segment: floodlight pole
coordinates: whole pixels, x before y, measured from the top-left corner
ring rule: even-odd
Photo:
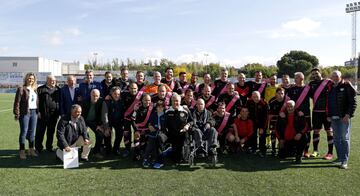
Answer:
[[[358,68],[360,60],[359,58],[357,61],[356,61],[357,57],[357,50],[356,46],[357,38],[357,11],[360,11],[360,2],[353,2],[355,3],[346,4],[346,10],[345,8],[346,13],[351,13],[352,15],[352,56],[351,56],[353,64],[355,69],[354,86],[357,91],[358,89]],[[355,61],[356,62],[358,62],[356,65]]]

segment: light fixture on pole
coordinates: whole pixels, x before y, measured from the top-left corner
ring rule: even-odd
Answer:
[[[351,56],[353,64],[355,68],[355,78],[354,86],[357,91],[358,85],[358,72],[359,60],[357,60],[356,42],[357,36],[357,27],[356,29],[357,21],[356,23],[357,17],[357,11],[360,11],[360,2],[354,2],[352,3],[346,4],[346,8],[345,9],[346,13],[351,13],[352,17],[352,56]],[[354,63],[357,62],[358,62],[358,63]]]
[[[98,53],[96,52],[94,52],[93,55],[94,55],[94,59],[93,63],[94,69],[97,64],[97,57]]]
[[[207,57],[210,55],[208,53],[204,53],[205,60],[206,72],[207,73],[208,66],[207,61]]]

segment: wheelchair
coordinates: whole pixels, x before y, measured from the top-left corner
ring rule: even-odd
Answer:
[[[194,166],[196,166],[196,159],[199,159],[199,155],[204,155],[204,156],[200,158],[207,158],[208,160],[212,160],[210,165],[215,168],[218,161],[218,156],[216,152],[216,148],[214,148],[212,152],[209,152],[208,143],[204,138],[201,142],[201,146],[197,147],[196,148],[196,143],[193,134],[193,130],[190,131],[188,131],[185,135],[185,139],[184,144],[182,150],[183,160],[189,164],[189,167]]]

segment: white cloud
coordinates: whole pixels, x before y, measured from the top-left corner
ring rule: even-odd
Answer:
[[[315,21],[309,18],[302,18],[298,20],[289,21],[283,24],[282,25],[282,29],[286,30],[293,31],[304,34],[305,35],[311,35],[315,32],[313,31],[317,29],[320,27],[321,23],[322,22]]]
[[[219,60],[217,56],[214,53],[206,51],[201,51],[194,54],[186,54],[180,55],[180,56],[176,58],[175,62],[178,63],[184,63],[197,62],[201,62],[204,64],[215,63],[219,62]]]
[[[53,32],[47,33],[45,33],[45,40],[47,44],[55,46],[62,45],[64,44],[64,39],[71,37],[76,37],[82,34],[82,32],[76,27],[72,27],[68,28],[64,28],[63,30],[57,30]]]
[[[0,54],[2,54],[6,53],[9,49],[8,47],[0,47]]]
[[[48,33],[45,35],[45,40],[47,43],[47,44],[55,46],[61,45],[63,44],[63,40],[61,31],[54,31],[56,32]]]
[[[258,33],[267,35],[268,37],[273,39],[284,38],[302,38],[317,37],[321,34],[317,31],[320,29],[321,23],[310,18],[305,17],[297,20],[293,20],[285,22],[279,28],[270,30],[260,31]]]
[[[128,12],[137,14],[141,14],[151,12],[159,8],[158,6],[140,6],[136,7],[131,7],[126,9],[125,11]]]
[[[81,14],[77,17],[79,20],[82,20],[90,16],[89,15],[88,13],[83,13]]]
[[[66,28],[64,31],[65,33],[73,36],[79,36],[82,32],[78,29],[80,28],[74,27],[72,28]]]

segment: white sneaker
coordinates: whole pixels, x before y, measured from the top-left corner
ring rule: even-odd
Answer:
[[[341,166],[342,164],[342,162],[338,160],[334,161],[331,163],[337,166]]]
[[[341,164],[340,167],[342,169],[348,169],[348,164],[344,163],[346,164]]]

